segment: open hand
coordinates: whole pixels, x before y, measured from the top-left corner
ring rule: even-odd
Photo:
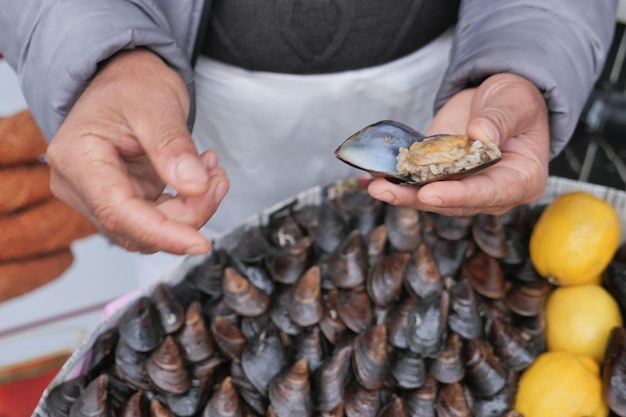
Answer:
[[[407,206],[451,216],[467,216],[479,213],[502,214],[515,206],[536,201],[542,196],[547,182],[549,158],[549,133],[548,118],[545,100],[538,89],[524,78],[511,74],[499,74],[490,77],[477,87],[461,91],[451,98],[437,113],[426,134],[430,135],[442,133],[461,134],[466,133],[471,139],[495,142],[503,152],[502,160],[477,174],[458,180],[434,182],[420,187],[393,184],[381,178],[374,180],[367,189],[373,197],[395,205]]]

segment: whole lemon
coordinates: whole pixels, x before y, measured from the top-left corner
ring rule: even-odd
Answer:
[[[602,391],[602,382],[598,365],[592,357],[561,351],[552,351],[541,354],[522,374],[520,378],[514,408],[526,417],[578,417],[582,416],[597,417],[606,417],[609,413],[609,409],[603,398]]]
[[[548,350],[561,350],[593,357],[597,362],[602,363],[610,332],[613,327],[622,326],[622,319],[618,303],[609,292],[599,285],[588,284],[583,285],[555,288],[548,297],[546,305],[546,340]]]
[[[620,236],[620,222],[618,214],[611,204],[587,192],[571,192],[559,196],[547,206],[537,221],[530,238],[530,258],[538,273],[557,285],[573,285],[589,283],[595,280],[608,265],[617,249]]]

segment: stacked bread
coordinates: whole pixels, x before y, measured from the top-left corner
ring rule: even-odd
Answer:
[[[33,118],[27,109],[9,117],[0,119],[0,302],[24,294],[49,282],[60,276],[70,267],[74,260],[71,248],[72,242],[97,232],[93,226],[81,215],[73,209],[53,196],[49,186],[50,173],[48,165],[44,161],[47,143]]]

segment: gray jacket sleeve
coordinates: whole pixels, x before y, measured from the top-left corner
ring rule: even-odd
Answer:
[[[47,139],[50,140],[66,116],[76,99],[97,70],[98,64],[121,50],[146,47],[158,54],[182,76],[193,100],[193,71],[191,65],[191,57],[201,15],[203,0],[172,1],[168,0],[117,0],[95,1],[71,0],[27,1],[21,0],[0,0],[0,51],[17,74],[20,85],[29,108]]]
[[[519,75],[533,82],[543,93],[549,109],[551,136],[551,158],[555,157],[571,138],[587,98],[602,70],[612,39],[616,21],[617,0],[462,0],[451,55],[451,61],[438,95],[435,105],[437,109],[456,92],[471,85],[476,85],[490,75],[506,72]]]

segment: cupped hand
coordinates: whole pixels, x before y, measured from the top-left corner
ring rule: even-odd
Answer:
[[[223,169],[219,167],[217,155],[210,150],[198,155],[186,126],[189,109],[189,97],[182,79],[157,56],[146,50],[138,49],[119,53],[101,69],[82,94],[48,147],[47,155],[51,170],[51,188],[54,194],[89,218],[110,240],[129,250],[147,253],[162,251],[178,254],[201,254],[210,250],[210,242],[198,230],[214,213],[230,187]],[[163,193],[166,185],[176,191],[175,196]]]
[[[407,206],[451,216],[467,216],[479,213],[502,214],[516,206],[537,201],[544,192],[548,175],[549,153],[549,126],[545,100],[538,89],[524,78],[511,74],[498,74],[488,78],[476,88],[465,89],[454,96],[438,111],[426,134],[448,133],[457,134],[466,133],[471,139],[495,142],[503,152],[501,161],[478,173],[460,180],[434,182],[420,187],[393,184],[381,178],[375,180],[368,186],[369,193],[374,197],[394,205]]]

